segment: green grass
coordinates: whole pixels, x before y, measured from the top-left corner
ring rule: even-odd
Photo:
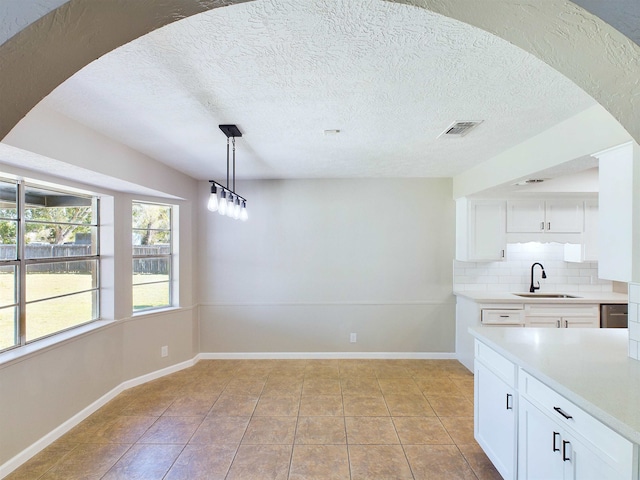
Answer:
[[[93,315],[92,304],[92,293],[83,293],[55,299],[27,304],[27,342],[92,320]],[[92,278],[90,274],[29,274],[27,280],[27,288],[28,300],[44,298],[92,288]],[[153,285],[142,285],[134,287],[134,304],[139,307],[150,308],[167,305],[169,300],[168,291],[168,284],[157,284]],[[14,346],[14,308],[0,309],[0,350]],[[12,274],[0,274],[0,306],[13,303],[13,286],[14,278]],[[141,275],[135,280],[148,282],[168,279],[163,275]]]

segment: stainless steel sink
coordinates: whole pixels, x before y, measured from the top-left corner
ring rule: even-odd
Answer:
[[[551,294],[537,293],[515,293],[514,295],[521,297],[528,298],[548,298],[552,299],[557,298],[561,299],[564,298],[580,298],[582,297],[572,295],[564,294],[557,294],[549,293]]]

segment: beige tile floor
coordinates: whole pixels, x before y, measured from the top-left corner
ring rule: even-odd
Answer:
[[[284,480],[341,479],[401,480],[406,479],[500,479],[499,475],[473,438],[473,377],[459,362],[447,360],[218,360],[199,362],[193,367],[125,391],[94,414],[10,475],[7,479],[129,479],[152,480],[280,479]]]

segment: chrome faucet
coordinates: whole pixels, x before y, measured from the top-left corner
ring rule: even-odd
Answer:
[[[538,280],[537,284],[537,288],[534,284],[534,268],[537,264],[541,267],[542,271],[542,278],[545,279],[547,278],[545,272],[544,267],[541,263],[537,262],[536,262],[532,264],[531,269],[531,277],[530,292],[534,294],[535,291],[540,289],[540,284]]]

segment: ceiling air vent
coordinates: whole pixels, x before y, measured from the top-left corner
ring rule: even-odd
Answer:
[[[465,135],[474,128],[479,125],[483,121],[457,121],[452,124],[443,132],[438,136],[438,138],[442,136],[456,136],[461,137]]]

